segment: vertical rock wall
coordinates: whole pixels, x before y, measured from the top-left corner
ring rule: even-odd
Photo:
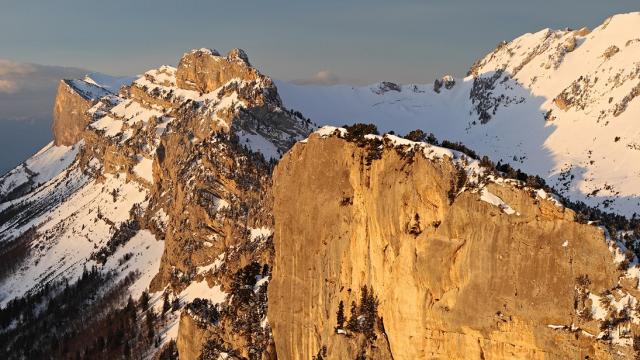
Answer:
[[[576,276],[587,275],[595,292],[615,285],[618,275],[600,228],[574,222],[572,212],[510,185],[491,184],[487,187],[520,214],[508,215],[498,207],[481,200],[478,192],[464,191],[450,204],[447,194],[456,170],[448,159],[428,160],[420,155],[407,157],[388,147],[380,159],[366,165],[367,150],[335,137],[323,139],[313,134],[307,143],[298,143],[281,161],[274,172],[275,262],[269,292],[269,316],[279,359],[309,359],[325,346],[328,358],[354,358],[364,350],[372,358],[414,359],[436,358],[445,359],[525,359],[610,358],[603,345],[585,333],[558,329],[554,326],[576,326],[591,334],[599,334],[597,322],[577,319],[575,308]],[[361,334],[344,335],[335,333],[338,302],[344,301],[347,319],[352,301],[358,302],[364,285],[373,290],[379,299],[377,341],[368,344]]]
[[[82,137],[82,133],[92,118],[85,113],[93,106],[91,100],[84,97],[73,89],[73,88],[62,79],[59,84],[53,110],[53,121],[52,128],[55,145],[72,145],[78,142]]]

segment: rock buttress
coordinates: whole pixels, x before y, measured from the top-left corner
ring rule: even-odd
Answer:
[[[53,121],[52,128],[55,145],[63,145],[70,146],[82,139],[82,133],[91,120],[90,116],[86,114],[92,105],[91,100],[84,97],[77,92],[63,79],[59,84],[53,110]]]
[[[575,222],[573,212],[510,185],[491,184],[487,188],[519,212],[509,216],[499,208],[481,200],[478,192],[464,191],[451,204],[447,195],[455,173],[455,165],[448,159],[429,160],[420,155],[408,156],[387,147],[378,160],[366,166],[367,150],[335,137],[324,139],[312,134],[307,143],[298,143],[278,164],[274,173],[275,261],[269,291],[269,317],[279,359],[308,359],[324,351],[327,359],[352,358],[365,352],[369,358],[417,359],[431,358],[512,359],[611,358],[604,345],[587,334],[599,334],[597,323],[576,318],[576,277],[589,276],[591,289],[597,291],[614,286],[618,275],[600,228]],[[347,322],[352,302],[359,305],[364,285],[379,298],[375,341],[367,341],[361,333],[347,330],[348,336],[336,331],[338,305],[343,300]],[[574,324],[586,333],[558,330],[558,326]]]

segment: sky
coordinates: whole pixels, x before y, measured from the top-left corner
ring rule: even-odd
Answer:
[[[183,52],[193,48],[208,47],[224,52],[236,47],[244,49],[255,66],[275,79],[305,83],[331,84],[338,83],[365,84],[381,81],[404,83],[429,83],[446,72],[462,77],[474,61],[494,48],[498,42],[544,28],[595,27],[612,14],[640,10],[639,0],[599,0],[411,0],[295,1],[273,0],[216,1],[118,0],[101,1],[79,0],[0,0],[0,174],[15,165],[42,146],[50,136],[50,113],[58,77],[69,77],[90,70],[116,75],[134,75],[163,64],[176,65]]]

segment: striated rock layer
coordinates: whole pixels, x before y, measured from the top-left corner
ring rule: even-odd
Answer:
[[[315,134],[306,142],[297,144],[281,161],[274,170],[275,263],[269,289],[269,317],[279,359],[308,359],[324,352],[331,359],[354,358],[365,353],[369,358],[398,359],[513,359],[612,358],[616,352],[597,339],[598,322],[577,317],[577,278],[587,276],[590,281],[589,289],[597,292],[615,285],[619,276],[601,230],[594,226],[576,223],[573,212],[514,185],[490,183],[486,188],[517,212],[510,214],[480,198],[482,192],[469,190],[461,192],[451,204],[448,194],[456,178],[456,165],[448,158],[430,160],[420,155],[403,153],[387,145],[379,159],[367,164],[369,150],[335,136],[323,138]],[[379,298],[376,341],[368,341],[361,333],[336,328],[339,302],[343,301],[347,319],[351,302],[358,303],[364,285]]]

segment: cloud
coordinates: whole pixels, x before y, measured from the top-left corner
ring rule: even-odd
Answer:
[[[31,64],[25,63],[20,63],[5,59],[0,59],[0,77],[11,76],[17,76],[27,74],[36,71],[35,66]]]
[[[9,93],[16,93],[18,88],[16,83],[15,82],[10,80],[0,79],[0,92]]]
[[[88,71],[81,69],[23,63],[4,59],[0,59],[0,143],[3,151],[0,155],[0,175],[38,150],[52,137],[51,132],[52,109],[59,81],[64,78],[74,78],[83,77]]]
[[[52,107],[59,81],[64,78],[76,78],[81,77],[88,72],[82,69],[24,63],[4,59],[0,59],[0,124],[8,120],[23,119],[37,119],[44,121],[50,121]]]
[[[334,85],[346,82],[337,75],[328,70],[321,70],[315,74],[311,77],[306,79],[300,79],[291,81],[296,84],[303,85]]]
[[[0,93],[6,93],[11,94],[16,93],[20,89],[23,78],[27,77],[28,74],[32,74],[37,71],[34,65],[25,63],[20,63],[4,59],[0,59]]]

